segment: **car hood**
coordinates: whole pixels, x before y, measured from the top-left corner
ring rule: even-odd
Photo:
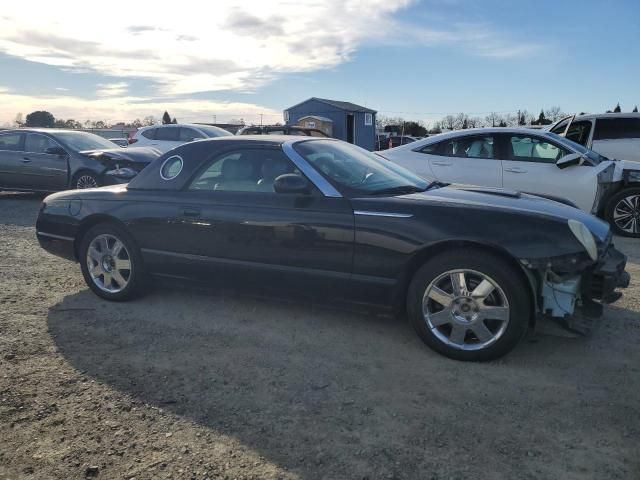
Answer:
[[[552,200],[535,195],[501,189],[478,187],[447,186],[420,193],[406,195],[401,198],[414,201],[439,202],[453,204],[463,204],[471,208],[491,208],[522,212],[524,214],[544,216],[566,221],[572,219],[582,222],[594,235],[601,242],[608,238],[610,229],[607,223],[577,208]]]
[[[129,147],[125,149],[121,147],[116,147],[112,149],[104,149],[81,151],[80,154],[89,157],[102,161],[116,161],[149,164],[163,153],[153,147]]]

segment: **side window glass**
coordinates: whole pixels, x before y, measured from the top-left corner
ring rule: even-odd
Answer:
[[[146,130],[142,132],[142,136],[143,136],[148,139],[155,139],[155,133],[157,129],[153,128],[155,129],[152,129]]]
[[[511,136],[507,144],[507,159],[518,161],[526,161],[542,163],[555,163],[555,161],[570,152],[553,144],[546,142],[534,137],[524,136]]]
[[[584,146],[587,144],[591,130],[591,121],[581,121],[572,123],[569,128],[565,137],[568,139],[580,144]]]
[[[21,139],[22,135],[19,133],[10,133],[6,134],[0,134],[0,150],[11,151],[21,151]]]
[[[596,120],[596,127],[594,133],[594,140],[625,139],[640,138],[640,118],[600,118]]]
[[[178,141],[179,139],[180,127],[162,127],[157,129],[156,136],[155,140],[168,141]]]
[[[423,147],[418,152],[422,153],[434,155],[438,155],[438,153],[442,144],[440,143],[436,143],[434,144],[430,144]]]
[[[465,136],[444,141],[442,155],[454,157],[469,158],[494,159],[494,140],[492,136]]]
[[[58,146],[54,141],[47,137],[43,135],[35,134],[27,134],[25,142],[25,151],[31,153],[45,153],[46,149],[52,147],[56,147]]]
[[[567,119],[561,122],[551,130],[554,133],[559,134],[563,134],[566,127],[569,121],[569,119]]]
[[[180,141],[189,142],[197,139],[206,138],[201,134],[192,128],[180,127],[179,130],[180,131],[179,138]]]
[[[223,154],[212,159],[196,177],[189,187],[190,190],[226,191],[231,192],[269,192],[274,193],[273,182],[278,176],[289,173],[301,174],[281,150],[261,149],[244,149]]]

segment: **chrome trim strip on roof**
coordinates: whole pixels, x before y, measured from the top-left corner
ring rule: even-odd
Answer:
[[[390,217],[395,218],[408,218],[413,217],[413,214],[399,213],[392,212],[372,211],[357,210],[353,212],[355,215],[368,216]]]
[[[342,195],[319,173],[293,148],[294,144],[303,140],[296,139],[288,141],[282,144],[282,149],[287,156],[306,177],[321,191],[323,195],[327,197],[342,198]]]

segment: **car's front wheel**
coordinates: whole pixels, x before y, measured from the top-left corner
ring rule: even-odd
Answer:
[[[144,268],[141,256],[135,242],[123,228],[110,224],[100,224],[89,229],[82,239],[79,251],[79,259],[84,279],[93,292],[104,299],[118,301],[130,299],[142,291],[144,280]]]
[[[524,336],[528,329],[530,314],[530,290],[523,276],[516,268],[499,256],[480,250],[450,250],[440,254],[425,263],[415,274],[409,288],[407,300],[407,309],[411,323],[422,340],[434,350],[453,359],[472,361],[484,361],[498,358],[512,350]]]
[[[633,187],[624,189],[612,196],[607,205],[605,213],[605,218],[610,224],[614,233],[624,236],[635,237],[640,237],[640,187]]]

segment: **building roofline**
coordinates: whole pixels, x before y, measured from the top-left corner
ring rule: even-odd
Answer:
[[[288,111],[301,105],[309,101],[314,100],[319,102],[324,103],[338,109],[346,111],[353,111],[376,114],[378,111],[349,102],[338,101],[338,100],[333,101],[330,99],[325,99],[317,97],[311,97],[288,108],[284,111]],[[348,103],[358,108],[353,110],[342,108],[331,102]]]

